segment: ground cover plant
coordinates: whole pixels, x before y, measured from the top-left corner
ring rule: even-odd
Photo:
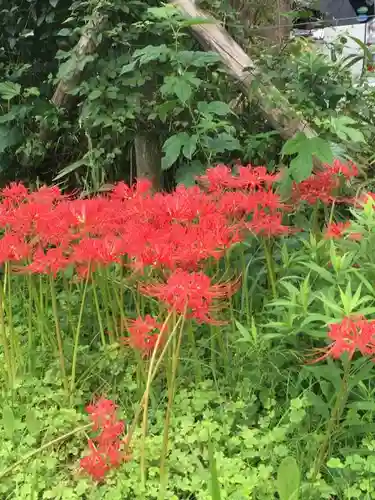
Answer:
[[[373,253],[375,194],[356,189],[357,166],[337,160],[286,191],[283,172],[273,173],[265,167],[217,165],[198,178],[195,187],[179,186],[171,193],[153,193],[149,181],[141,180],[131,186],[119,182],[110,192],[89,198],[64,194],[55,186],[29,190],[20,182],[1,189],[1,259],[0,316],[2,398],[0,494],[5,498],[133,498],[334,499],[373,498],[373,360],[375,352]]]

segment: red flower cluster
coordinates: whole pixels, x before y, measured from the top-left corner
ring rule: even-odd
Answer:
[[[239,167],[238,175],[232,175],[228,167],[220,166],[207,171],[209,193],[198,187],[187,188],[179,186],[172,194],[162,193],[151,195],[148,181],[140,181],[132,188],[123,183],[118,183],[110,194],[84,200],[63,196],[57,187],[43,187],[32,194],[21,184],[13,184],[1,191],[0,224],[4,229],[3,237],[0,241],[0,262],[23,263],[25,272],[55,274],[73,265],[80,274],[86,275],[88,269],[126,261],[133,268],[141,270],[149,266],[172,270],[176,269],[197,270],[209,259],[220,259],[229,247],[243,239],[247,230],[269,236],[285,233],[289,230],[281,222],[284,206],[271,188],[278,176],[268,174],[265,167]],[[211,179],[221,179],[221,183],[212,184]]]
[[[0,243],[0,263],[9,262],[23,264],[25,270],[34,273],[56,274],[72,265],[81,274],[85,276],[89,268],[125,262],[134,269],[142,270],[149,266],[171,271],[178,269],[197,271],[210,259],[219,259],[234,244],[243,240],[248,232],[269,237],[288,233],[291,229],[283,224],[283,217],[288,209],[274,190],[274,184],[279,178],[278,174],[269,174],[265,167],[238,166],[235,175],[226,165],[217,165],[197,180],[200,186],[188,188],[180,186],[172,193],[151,194],[149,181],[140,180],[132,188],[121,182],[108,194],[84,200],[63,196],[57,187],[43,187],[31,194],[22,184],[13,184],[0,191],[0,226],[5,230]],[[333,191],[338,187],[341,177],[348,179],[357,173],[355,167],[335,161],[332,166],[294,187],[294,195],[313,204],[318,199],[329,203],[333,198]]]
[[[321,350],[325,353],[313,361],[318,362],[329,357],[336,359],[340,358],[344,353],[348,353],[350,360],[357,350],[364,356],[375,356],[375,320],[368,320],[362,316],[356,317],[346,317],[339,323],[334,323],[329,326],[328,337],[332,340],[332,344]]]
[[[124,433],[125,427],[124,422],[117,420],[117,406],[110,400],[101,398],[94,404],[90,404],[85,408],[92,422],[92,428],[94,432],[99,432],[94,439],[88,439],[89,454],[80,460],[80,467],[87,472],[94,480],[101,481],[109,470],[118,466],[125,461],[129,461],[131,457],[123,451],[123,445],[127,442],[119,437]]]
[[[348,199],[338,197],[338,191],[342,181],[346,182],[358,175],[358,169],[353,163],[344,163],[336,159],[332,165],[325,165],[323,170],[314,174],[304,181],[298,184],[294,182],[293,189],[293,198],[295,202],[305,201],[310,205],[314,205],[319,201],[325,204],[329,204],[333,202],[342,202]]]
[[[347,234],[348,238],[352,240],[359,240],[362,238],[362,234],[358,232],[350,232],[351,225],[351,221],[344,221],[346,222],[331,223],[325,228],[324,235],[326,239],[340,239]]]
[[[129,337],[124,337],[121,339],[124,344],[128,345],[137,350],[141,351],[144,356],[149,355],[155,348],[163,325],[157,322],[154,318],[147,314],[144,318],[139,317],[134,320],[127,320],[127,330],[129,334]]]
[[[189,273],[181,269],[177,269],[166,281],[165,283],[145,285],[141,286],[141,291],[145,294],[156,298],[167,305],[170,310],[173,310],[180,314],[186,313],[188,317],[195,318],[198,322],[217,323],[212,316],[214,300],[230,297],[237,289],[238,283],[231,282],[213,285],[210,278],[202,272]]]

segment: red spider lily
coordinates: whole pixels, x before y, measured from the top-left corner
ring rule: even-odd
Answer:
[[[4,202],[8,205],[17,205],[22,202],[26,199],[28,195],[28,191],[26,187],[21,183],[12,182],[10,185],[0,190],[0,197],[2,197]]]
[[[353,357],[355,352],[358,351],[364,356],[375,356],[375,320],[368,320],[362,316],[357,317],[344,317],[342,321],[338,323],[334,323],[329,326],[328,337],[333,341],[330,345],[320,350],[324,353],[312,362],[315,363],[320,361],[329,357],[336,359],[340,358],[344,353],[348,353],[350,359]]]
[[[70,264],[70,259],[67,257],[64,249],[60,247],[52,248],[48,249],[46,252],[40,247],[38,247],[33,256],[33,261],[28,265],[24,268],[24,272],[30,272],[36,274],[50,274],[55,277],[56,277],[59,272],[67,268]]]
[[[91,404],[87,405],[86,410],[93,424],[93,430],[98,430],[106,426],[108,423],[111,424],[117,420],[116,413],[118,406],[111,400],[104,398],[99,398],[96,402]]]
[[[142,352],[144,356],[149,355],[154,350],[159,337],[162,325],[149,315],[146,315],[144,318],[140,317],[134,320],[128,320],[127,329],[128,329],[129,337],[121,338],[122,342]]]
[[[87,406],[86,410],[89,415],[92,422],[94,431],[99,431],[98,435],[92,439],[88,439],[89,454],[81,459],[80,466],[94,479],[98,481],[102,481],[109,470],[114,467],[118,467],[123,462],[132,458],[122,450],[125,440],[119,437],[125,432],[125,423],[117,419],[117,406],[112,400],[101,398],[95,403]]]
[[[99,482],[103,480],[105,476],[110,469],[110,465],[108,463],[106,455],[101,452],[101,450],[98,450],[92,440],[88,439],[88,443],[90,454],[84,457],[80,461],[80,467],[84,470],[95,480]]]
[[[357,166],[352,162],[345,163],[338,159],[335,159],[332,164],[333,165],[327,165],[325,166],[327,170],[333,174],[341,174],[348,180],[354,177],[358,176],[359,172]]]
[[[231,170],[229,167],[223,164],[220,164],[215,167],[207,169],[206,174],[202,176],[197,177],[197,180],[211,192],[219,191],[226,188],[230,187],[233,178]]]
[[[348,232],[351,226],[351,221],[345,221],[347,222],[331,223],[325,228],[324,234],[325,239],[340,239],[346,235],[351,240],[358,241],[362,238],[362,234],[358,232]]]
[[[337,196],[337,191],[340,186],[340,180],[339,176],[342,175],[346,181],[358,175],[358,169],[352,162],[344,163],[336,159],[332,165],[325,165],[324,170],[315,174],[298,184],[296,182],[293,186],[293,199],[296,201],[305,201],[311,205],[315,205],[319,200],[325,204],[329,204],[334,201],[339,202],[347,201],[345,198],[341,199]]]
[[[18,262],[22,261],[26,259],[30,256],[31,252],[31,246],[25,242],[23,238],[17,234],[10,233],[6,233],[0,240],[0,264],[7,262]]]
[[[351,224],[350,220],[345,222],[333,223],[329,224],[326,228],[324,232],[324,237],[327,239],[338,239],[342,238],[346,231],[350,228]]]
[[[246,166],[238,166],[238,177],[234,177],[232,182],[231,187],[238,189],[242,189],[251,190],[259,189],[263,186],[269,187],[279,180],[280,176],[279,174],[268,174],[266,167],[262,166],[255,167],[251,165]]]
[[[255,234],[268,237],[285,235],[291,233],[291,228],[282,224],[282,218],[283,214],[279,212],[272,214],[266,212],[262,210],[263,211],[257,211],[250,222],[245,224],[248,229]]]
[[[335,192],[339,187],[340,183],[338,177],[326,171],[323,171],[311,176],[300,183],[294,183],[292,193],[293,198],[295,202],[306,201],[309,205],[314,205],[319,201],[325,204],[330,204],[336,199]]]
[[[228,297],[235,293],[238,283],[226,283],[213,285],[210,278],[202,272],[189,273],[181,269],[176,269],[170,276],[165,283],[144,285],[141,285],[141,291],[145,294],[156,298],[167,305],[170,309],[182,314],[186,312],[188,316],[194,318],[199,322],[215,323],[212,314],[215,300]]]

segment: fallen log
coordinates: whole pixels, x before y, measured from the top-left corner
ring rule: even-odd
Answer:
[[[170,0],[170,4],[178,8],[182,15],[189,19],[202,19],[202,24],[193,23],[190,28],[198,42],[206,49],[217,53],[228,73],[239,82],[246,95],[252,94],[265,118],[284,139],[292,138],[297,132],[304,132],[307,137],[313,137],[317,135],[307,122],[297,114],[289,102],[275,86],[269,81],[265,77],[251,59],[238,44],[219,23],[216,19],[206,13],[195,5],[194,0]]]

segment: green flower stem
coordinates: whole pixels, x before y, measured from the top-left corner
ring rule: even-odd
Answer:
[[[63,344],[60,327],[57,304],[56,293],[54,278],[51,274],[50,279],[50,287],[52,303],[52,310],[54,319],[57,344],[57,348],[60,367],[61,374],[63,383],[64,389],[67,394],[69,393],[68,385],[68,381],[66,373],[64,352],[63,348]]]
[[[270,240],[265,238],[262,239],[263,243],[265,256],[268,275],[269,285],[272,291],[273,297],[275,299],[277,298],[277,294],[276,281],[273,260],[272,255],[272,251],[270,245]]]
[[[340,389],[336,397],[335,404],[331,412],[330,418],[328,422],[324,439],[320,447],[314,467],[312,481],[314,481],[319,473],[322,466],[327,457],[332,442],[332,438],[337,427],[338,426],[348,398],[349,392],[349,381],[351,364],[351,360],[348,359],[343,362],[344,366],[344,371],[342,376]]]
[[[72,367],[70,385],[70,394],[71,402],[73,402],[73,398],[74,394],[77,362],[79,343],[80,333],[82,324],[83,314],[87,293],[89,280],[90,280],[91,273],[90,264],[87,275],[84,287],[79,314],[77,326],[74,337],[74,344],[72,362]]]

